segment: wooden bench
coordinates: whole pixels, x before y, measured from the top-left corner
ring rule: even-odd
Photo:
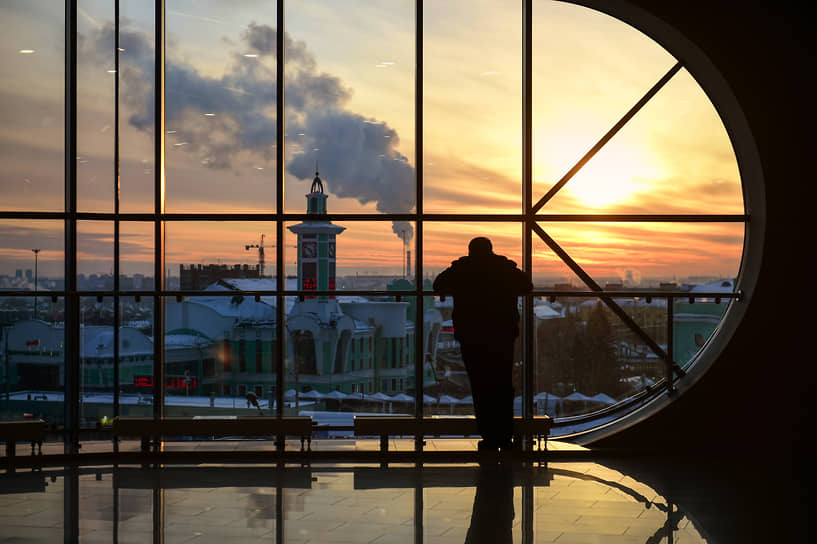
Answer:
[[[35,455],[35,444],[38,448],[38,454],[42,455],[42,443],[45,438],[46,430],[46,422],[38,419],[36,420],[10,421],[0,421],[0,441],[5,442],[6,446],[6,456],[10,458],[15,456],[16,452],[16,442],[31,442],[31,454]]]
[[[420,420],[410,416],[355,416],[354,421],[354,436],[380,436],[380,452],[388,452],[388,436],[473,436],[478,434],[476,419],[472,417],[431,417]],[[532,419],[514,418],[514,435],[538,439],[540,451],[546,450],[546,442],[553,420],[548,416],[536,416]]]
[[[142,451],[149,452],[152,444],[155,452],[161,439],[175,437],[205,437],[209,438],[240,437],[258,437],[299,436],[301,440],[301,450],[304,451],[304,444],[311,450],[312,426],[312,418],[303,416],[282,418],[249,416],[244,417],[210,418],[189,418],[173,417],[156,420],[152,418],[124,417],[116,417],[113,424],[114,437],[141,437]]]

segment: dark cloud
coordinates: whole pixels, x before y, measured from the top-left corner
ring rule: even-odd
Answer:
[[[252,21],[248,26],[248,29],[243,33],[242,38],[249,47],[250,52],[265,56],[276,57],[277,49],[277,29],[271,27],[267,25],[260,25]],[[311,70],[315,65],[314,57],[309,52],[304,41],[295,41],[288,34],[284,36],[285,43],[286,61],[291,64],[295,63]]]
[[[311,179],[317,159],[332,192],[337,196],[353,198],[363,204],[376,203],[376,210],[385,213],[411,212],[415,203],[414,169],[396,148],[399,142],[398,133],[384,122],[370,119],[344,108],[352,92],[338,77],[317,71],[315,60],[304,42],[293,40],[288,34],[285,38],[287,71],[286,95],[288,143],[294,143],[297,149],[288,159],[287,171],[300,179]],[[191,65],[176,59],[168,59],[165,67],[166,87],[166,127],[174,136],[169,142],[182,152],[194,154],[205,167],[217,169],[236,169],[239,152],[255,153],[262,159],[272,156],[276,138],[275,106],[276,102],[276,28],[251,22],[240,38],[240,49],[233,53],[230,63],[220,78],[204,75]],[[123,53],[120,69],[123,102],[131,113],[128,120],[131,125],[145,131],[153,131],[153,60],[152,37],[125,24],[121,30]],[[110,24],[97,31],[85,44],[99,56],[110,55],[114,27]],[[411,225],[394,225],[395,234],[407,229],[413,237]]]

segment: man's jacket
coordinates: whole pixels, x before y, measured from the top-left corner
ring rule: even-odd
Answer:
[[[440,273],[433,283],[434,289],[442,295],[453,295],[454,301],[453,321],[455,338],[460,342],[484,342],[513,340],[519,333],[519,314],[517,308],[517,297],[528,293],[533,287],[529,276],[518,268],[514,262],[501,255],[491,254],[490,255],[468,256],[462,257],[453,262],[451,266]]]

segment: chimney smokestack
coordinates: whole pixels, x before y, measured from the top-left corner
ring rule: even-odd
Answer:
[[[410,278],[411,276],[411,251],[409,248],[406,252],[406,276]]]

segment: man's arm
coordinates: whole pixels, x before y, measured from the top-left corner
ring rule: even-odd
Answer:
[[[515,269],[514,280],[514,287],[516,288],[519,295],[523,295],[528,293],[533,289],[533,285],[530,276],[525,272],[519,269]]]
[[[453,295],[455,284],[451,268],[449,267],[442,271],[435,279],[433,283],[433,289],[442,295]]]

